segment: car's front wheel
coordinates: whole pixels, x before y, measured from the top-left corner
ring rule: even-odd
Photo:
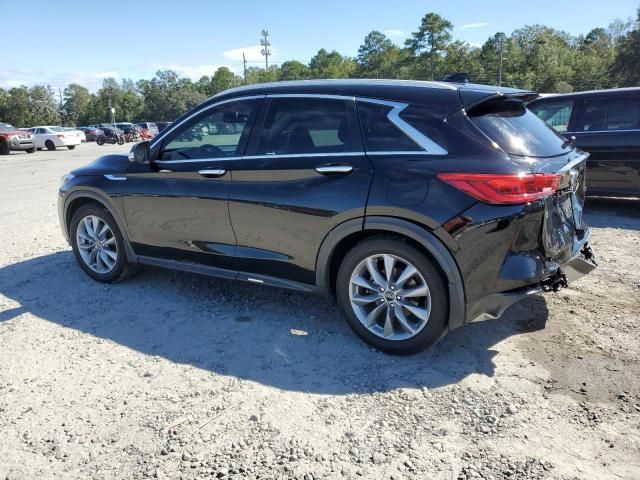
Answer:
[[[101,282],[108,283],[127,278],[135,271],[135,266],[127,262],[123,238],[121,233],[113,217],[105,208],[95,204],[89,204],[79,208],[73,216],[70,229],[70,236],[75,257],[85,272],[93,279]]]
[[[448,303],[445,283],[439,271],[432,260],[415,247],[399,239],[385,238],[373,238],[361,242],[348,252],[339,269],[336,285],[337,298],[351,328],[365,341],[379,350],[395,354],[409,354],[418,352],[434,344],[442,335],[446,329],[448,313]]]
[[[36,150],[36,148],[34,147],[32,148],[30,148],[26,150],[26,153],[31,154],[35,152]]]

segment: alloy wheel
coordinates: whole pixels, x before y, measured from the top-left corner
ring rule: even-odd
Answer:
[[[107,274],[112,271],[117,262],[118,256],[117,242],[113,232],[107,223],[102,219],[94,215],[89,215],[82,218],[78,224],[76,232],[76,238],[78,250],[82,259],[87,266],[93,271],[100,274]]]
[[[413,337],[423,330],[429,319],[431,311],[431,294],[426,280],[414,265],[405,259],[392,254],[376,254],[366,258],[359,263],[351,275],[349,296],[352,309],[363,326],[378,337],[395,341],[406,340]]]

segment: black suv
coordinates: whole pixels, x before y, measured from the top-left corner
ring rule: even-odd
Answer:
[[[587,186],[589,195],[626,196],[640,196],[640,88],[624,88],[620,89],[580,92],[571,94],[553,95],[535,100],[529,105],[530,109],[569,140],[574,136],[576,146],[590,154],[587,164],[588,174]]]
[[[305,291],[334,293],[355,333],[375,347],[391,353],[411,353],[431,345],[450,330],[472,321],[499,317],[511,303],[542,290],[555,290],[595,268],[588,242],[589,230],[582,220],[585,154],[574,148],[523,106],[535,93],[494,87],[424,82],[343,80],[272,83],[240,88],[221,93],[175,121],[154,140],[134,145],[129,155],[107,155],[65,176],[58,199],[61,225],[83,270],[96,281],[111,282],[130,275],[138,263]]]

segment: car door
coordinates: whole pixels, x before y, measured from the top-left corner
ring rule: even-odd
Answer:
[[[222,270],[217,274],[235,276],[233,254],[236,242],[228,214],[228,196],[231,180],[230,167],[243,153],[260,104],[260,97],[243,100],[226,102],[206,108],[190,117],[153,145],[154,159],[149,165],[132,165],[123,184],[124,206],[130,238],[135,252],[141,256],[172,260],[194,262]]]
[[[586,97],[579,107],[579,113],[575,128],[571,134],[576,136],[576,147],[589,152],[587,182],[590,193],[608,195],[638,195],[640,191],[640,95],[621,92],[614,95],[595,95]]]
[[[44,148],[44,146],[46,138],[46,132],[44,128],[36,128],[34,132],[35,137],[36,141],[36,147],[39,148]]]
[[[363,152],[362,141],[353,98],[322,97],[298,95],[273,95],[268,97],[250,143],[247,156],[233,165],[233,179],[229,200],[230,215],[237,240],[236,257],[240,279],[273,284],[284,282],[315,284],[314,273],[317,254],[324,237],[337,225],[352,218],[362,218],[372,177],[372,167]]]

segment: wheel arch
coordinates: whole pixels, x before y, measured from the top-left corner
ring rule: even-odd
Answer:
[[[130,263],[135,263],[137,258],[130,243],[125,225],[117,211],[105,196],[95,191],[83,190],[75,190],[68,195],[65,201],[64,208],[64,228],[66,233],[71,237],[70,228],[71,220],[76,211],[84,205],[93,203],[105,208],[113,217],[122,235],[127,259]]]
[[[424,252],[435,261],[440,269],[447,284],[449,303],[449,313],[448,326],[450,331],[464,324],[466,305],[464,285],[460,271],[453,256],[445,245],[430,230],[405,220],[391,217],[377,216],[370,216],[365,218],[352,219],[336,227],[327,235],[320,248],[316,262],[316,284],[328,292],[334,290],[337,271],[344,255],[356,244],[364,239],[377,234],[386,234],[404,238]]]

